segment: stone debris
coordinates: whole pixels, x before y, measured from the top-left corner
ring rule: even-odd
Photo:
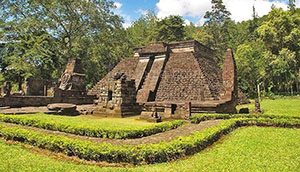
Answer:
[[[47,107],[50,112],[47,113],[54,113],[54,114],[56,113],[60,115],[68,115],[72,116],[74,115],[78,115],[80,114],[79,111],[75,110],[77,109],[77,106],[75,104],[61,103],[53,103],[55,104],[51,104],[47,105]]]

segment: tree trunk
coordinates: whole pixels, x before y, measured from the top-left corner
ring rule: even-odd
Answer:
[[[23,77],[19,76],[18,81],[18,91],[22,91],[22,78]]]

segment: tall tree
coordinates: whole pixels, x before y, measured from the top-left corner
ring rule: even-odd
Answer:
[[[178,41],[183,40],[185,38],[184,21],[182,17],[180,16],[169,16],[157,22],[157,35],[156,40],[159,41],[167,41],[165,42]]]
[[[221,58],[223,57],[223,53],[224,53],[227,47],[227,43],[230,39],[229,29],[230,27],[233,23],[230,19],[230,13],[226,8],[222,0],[213,0],[211,1],[212,5],[212,9],[211,11],[207,11],[204,17],[207,21],[205,23],[205,29],[208,34],[213,36],[213,42],[210,46],[217,51],[218,61],[221,62]]]
[[[127,56],[130,52],[125,31],[122,27],[122,19],[111,11],[114,7],[113,2],[106,0],[93,0],[89,1],[83,0],[74,1],[64,0],[28,0],[18,1],[4,0],[0,2],[1,10],[1,18],[11,30],[5,34],[13,35],[13,40],[10,44],[13,48],[5,54],[6,59],[16,59],[11,61],[22,61],[26,64],[11,63],[10,65],[16,65],[20,68],[27,65],[29,69],[40,69],[40,72],[23,70],[26,75],[19,75],[23,78],[29,75],[38,76],[42,71],[54,78],[59,76],[65,63],[68,58],[82,58],[85,71],[88,75],[87,79],[89,83],[94,83],[110,69],[122,56]]]
[[[289,0],[288,2],[288,6],[289,10],[294,11],[296,7],[295,0]]]
[[[142,16],[130,26],[127,30],[129,38],[133,47],[137,47],[144,46],[151,42],[155,41],[156,37],[156,32],[157,23],[158,19],[154,13],[154,12],[151,12],[151,11],[146,14]]]
[[[270,81],[272,87],[274,92],[292,92],[296,89],[299,92],[299,88],[300,60],[300,45],[298,40],[300,39],[300,22],[299,24],[300,17],[300,13],[290,13],[290,11],[285,11],[281,9],[274,8],[267,16],[260,26],[256,30],[260,39],[263,41],[267,48],[269,53],[267,62],[271,65],[269,65],[268,70]]]
[[[235,54],[236,64],[237,62],[238,75],[239,87],[251,97],[256,97],[257,90],[256,89],[258,84],[261,82],[266,80],[266,70],[267,64],[265,60],[265,55],[266,49],[262,41],[253,41],[245,43],[244,43],[238,46],[237,50]]]
[[[230,19],[230,17],[231,13],[226,9],[225,5],[224,5],[222,0],[213,0],[211,1],[212,5],[212,9],[211,11],[207,11],[204,17],[204,18],[208,19],[206,23],[207,24],[216,24],[221,25],[225,23],[226,21]]]
[[[253,4],[253,9],[252,20],[249,21],[249,25],[248,29],[249,33],[249,37],[251,40],[255,40],[257,36],[255,30],[257,29],[258,25],[258,17],[257,15],[255,6]]]

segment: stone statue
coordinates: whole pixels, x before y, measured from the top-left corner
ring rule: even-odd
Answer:
[[[11,87],[12,87],[10,82],[8,81],[6,82],[5,83],[3,89],[4,97],[9,97],[11,94]]]

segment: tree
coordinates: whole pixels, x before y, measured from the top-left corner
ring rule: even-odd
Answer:
[[[225,5],[224,5],[222,0],[213,0],[211,1],[212,5],[212,9],[211,11],[207,11],[204,17],[205,18],[209,20],[205,23],[208,24],[215,24],[220,25],[224,24],[227,20],[230,20],[230,17],[231,13],[226,9]]]
[[[269,52],[269,57],[268,62],[270,63],[269,70],[270,75],[269,77],[274,87],[273,90],[275,92],[291,92],[295,89],[299,92],[299,84],[300,58],[300,46],[299,42],[300,36],[300,22],[299,24],[300,17],[299,13],[292,13],[289,11],[285,11],[281,9],[274,8],[268,15],[256,31],[259,37],[265,44]]]
[[[184,21],[182,17],[178,16],[169,16],[157,22],[157,33],[156,40],[159,41],[164,41],[168,42],[175,41],[180,41],[184,39],[185,38]]]
[[[227,46],[228,41],[231,39],[229,32],[229,28],[234,24],[230,19],[230,13],[226,8],[222,0],[213,0],[211,1],[212,5],[212,9],[211,11],[207,11],[204,17],[207,20],[204,25],[205,29],[208,34],[213,36],[213,43],[209,46],[213,49],[216,50],[218,58],[219,59],[215,59],[220,63],[222,62],[222,58],[225,51],[228,47]]]
[[[156,32],[157,22],[158,20],[154,12],[148,12],[147,14],[142,16],[130,26],[127,30],[128,35],[131,43],[133,47],[139,47],[144,46],[151,42],[155,41],[156,37]]]
[[[288,2],[288,6],[289,10],[294,11],[295,11],[296,6],[295,1],[296,0],[289,0]]]
[[[64,0],[28,0],[18,1],[4,0],[0,2],[1,8],[1,17],[5,22],[6,27],[11,29],[5,33],[13,36],[11,43],[6,45],[13,47],[5,55],[6,60],[15,59],[10,65],[17,65],[21,72],[20,77],[24,78],[30,75],[35,76],[49,75],[45,78],[57,78],[60,74],[68,58],[78,58],[82,59],[88,83],[94,83],[109,70],[123,57],[129,55],[130,49],[126,33],[122,26],[122,19],[111,11],[114,7],[113,2],[105,0],[93,0],[89,1],[83,0],[74,1]],[[22,66],[34,70],[22,69]],[[15,61],[23,62],[26,64],[18,63]]]
[[[197,41],[207,46],[212,45],[213,36],[208,34],[203,27],[198,27],[193,24],[191,24],[186,26],[185,27],[185,33],[186,35],[185,40],[189,40],[192,39]]]
[[[261,82],[266,80],[266,64],[265,55],[266,49],[264,46],[263,42],[259,41],[252,41],[240,45],[237,49],[235,56],[236,62],[237,63],[238,75],[239,87],[251,97],[256,97],[257,89],[256,91],[256,86]]]
[[[252,20],[250,20],[248,30],[249,34],[249,38],[252,40],[255,40],[257,36],[255,30],[257,29],[258,25],[258,19],[255,6],[253,4],[253,9]]]

